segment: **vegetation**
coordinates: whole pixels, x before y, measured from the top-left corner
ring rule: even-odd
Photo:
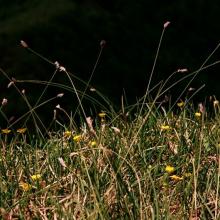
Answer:
[[[169,97],[163,96],[171,89],[168,85],[169,79],[176,74],[185,74],[188,69],[180,69],[176,71],[164,82],[152,87],[151,83],[160,47],[160,40],[155,60],[145,95],[132,106],[126,106],[125,96],[121,100],[121,110],[116,112],[103,95],[98,99],[94,99],[87,90],[97,95],[101,94],[90,85],[90,80],[86,82],[84,91],[78,91],[76,87],[76,78],[57,62],[51,62],[34,51],[22,40],[22,46],[51,64],[55,67],[55,71],[51,78],[48,82],[38,81],[24,81],[12,79],[1,69],[1,73],[9,80],[8,88],[14,87],[27,105],[29,110],[18,119],[13,121],[8,119],[5,108],[11,103],[4,97],[0,110],[8,125],[1,129],[0,180],[0,212],[2,219],[169,219],[220,219],[220,205],[219,201],[220,171],[220,141],[219,137],[220,121],[220,104],[214,96],[209,102],[209,109],[203,102],[197,106],[193,104],[192,98],[196,91],[187,86],[188,95],[183,98],[173,102]],[[44,98],[50,86],[56,86],[58,91],[63,90],[75,95],[78,102],[76,110],[69,113],[58,103],[54,111],[53,119],[47,128],[37,113],[37,109],[57,99],[63,99],[63,92],[45,101]],[[20,84],[27,82],[45,86],[42,92],[34,105],[30,102]],[[88,98],[93,106],[103,111],[92,111],[89,115],[83,104],[84,98]],[[69,84],[58,84],[52,80],[58,72],[67,77]],[[208,58],[197,71],[182,76],[182,80],[188,78],[190,82],[201,70],[210,66],[205,65]],[[161,39],[165,30],[170,23],[166,22],[164,26]],[[64,116],[68,119],[66,124],[60,121]],[[103,40],[100,45],[102,50],[105,45]],[[32,123],[32,131],[27,127]],[[156,93],[154,99],[150,93]]]

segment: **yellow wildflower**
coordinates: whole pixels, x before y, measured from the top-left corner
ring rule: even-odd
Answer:
[[[81,135],[77,135],[73,137],[73,139],[75,142],[79,142],[81,140],[82,136]]]
[[[183,177],[180,177],[176,175],[174,175],[170,176],[171,179],[177,181],[183,180]]]
[[[31,190],[32,186],[28,183],[26,183],[22,181],[19,183],[19,186],[24,190],[22,191],[27,191]]]
[[[36,181],[41,179],[41,175],[39,174],[35,174],[37,175],[32,175],[31,178],[33,181]]]
[[[193,175],[189,172],[184,174],[185,177],[189,177]]]
[[[67,131],[64,132],[64,137],[68,138],[71,137],[72,133],[72,132],[67,130]]]
[[[169,125],[162,125],[161,128],[162,131],[170,130],[171,129]]]
[[[165,169],[166,172],[170,174],[174,172],[175,170],[175,168],[169,165],[167,165]]]
[[[177,106],[181,108],[182,107],[183,107],[185,103],[182,101],[180,102],[179,103],[178,101]]]
[[[91,147],[93,147],[97,145],[96,141],[92,141],[89,143]]]
[[[106,115],[106,113],[102,112],[98,114],[100,118],[104,118]]]
[[[7,129],[3,129],[1,130],[3,134],[8,134],[12,131],[11,130],[6,128]]]
[[[200,112],[196,112],[195,115],[195,116],[199,118],[200,116],[201,118],[201,113]]]
[[[26,132],[27,128],[19,128],[18,130],[17,128],[17,133],[18,133],[22,134]]]

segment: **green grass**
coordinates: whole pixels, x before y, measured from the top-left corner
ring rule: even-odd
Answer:
[[[220,108],[219,103],[214,97],[210,102],[212,107],[206,110],[204,104],[195,107],[191,100],[196,91],[182,101],[160,100],[170,88],[166,85],[170,77],[182,71],[176,71],[163,83],[156,84],[152,89],[150,79],[145,95],[133,106],[125,106],[123,97],[120,111],[116,112],[107,99],[94,89],[92,94],[98,95],[99,99],[94,98],[91,93],[87,93],[91,79],[99,60],[103,47],[102,47],[90,79],[85,85],[85,91],[78,91],[76,87],[77,78],[65,69],[41,56],[26,45],[24,47],[54,66],[56,70],[48,82],[37,81],[11,80],[5,72],[1,70],[2,74],[10,80],[10,84],[23,99],[28,108],[27,112],[13,123],[9,120],[4,109],[7,102],[3,102],[0,110],[2,117],[8,122],[7,130],[2,129],[0,139],[1,143],[0,164],[0,215],[2,219],[135,219],[220,219],[219,187],[220,183]],[[45,105],[50,105],[50,101],[61,98],[63,94],[44,100],[44,96],[51,85],[74,95],[78,101],[78,106],[74,112],[68,112],[59,105],[55,108],[53,120],[47,128],[35,110]],[[43,86],[42,92],[35,104],[31,104],[24,91],[20,90],[19,83],[36,83]],[[91,105],[103,110],[102,114],[94,112],[89,116],[83,104],[84,99],[90,100]],[[68,78],[69,84],[60,84],[53,81],[54,76],[61,71]],[[182,80],[188,77],[194,78],[201,70],[212,65],[206,65],[207,59],[197,71],[183,76]],[[57,117],[61,113],[68,119],[64,125]],[[162,38],[161,38],[150,78],[152,78]],[[27,124],[31,121],[34,126],[34,131],[29,131]],[[16,126],[22,122],[22,127],[28,130],[17,130]],[[150,94],[157,89],[156,97],[152,98]],[[76,116],[80,118],[78,124],[74,120]]]
[[[95,119],[94,130],[95,134],[90,132],[86,127],[82,127],[77,130],[66,130],[62,129],[58,132],[50,134],[48,138],[42,141],[37,138],[29,144],[26,139],[26,133],[17,135],[9,141],[8,138],[14,134],[1,134],[1,155],[0,160],[1,186],[1,197],[0,204],[2,216],[12,215],[21,219],[63,219],[116,219],[187,219],[191,218],[212,219],[219,219],[219,181],[220,177],[219,140],[219,120],[217,116],[213,121],[207,120],[204,113],[198,118],[186,106],[176,114],[163,114],[153,111],[150,115],[148,110],[137,118],[124,120],[120,116],[109,119],[108,114],[101,120],[99,116]],[[171,173],[164,171],[167,165],[173,166],[175,170]],[[30,184],[31,188],[26,191],[21,182]],[[31,176],[39,173],[41,177],[37,180],[32,180]],[[169,129],[162,130],[164,124],[168,125]],[[73,140],[76,135],[82,135],[77,139]],[[180,178],[176,180],[174,174]]]

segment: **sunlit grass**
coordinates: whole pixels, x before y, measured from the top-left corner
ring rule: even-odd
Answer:
[[[65,217],[71,219],[157,219],[165,218],[178,219],[200,218],[205,219],[219,219],[219,180],[220,176],[219,169],[220,162],[219,155],[219,114],[212,121],[204,117],[199,119],[194,116],[195,112],[189,112],[183,109],[179,113],[167,115],[153,113],[149,115],[148,119],[137,135],[143,118],[135,118],[131,120],[124,121],[117,115],[112,119],[108,117],[104,123],[98,114],[94,121],[94,129],[97,135],[96,137],[83,125],[76,130],[62,130],[52,134],[44,141],[36,140],[31,143],[26,142],[25,133],[13,139],[14,134],[2,131],[1,138],[1,156],[0,160],[1,184],[1,197],[0,204],[2,216],[10,215],[18,218],[31,218],[52,219]],[[168,123],[169,127],[164,128],[164,122]]]

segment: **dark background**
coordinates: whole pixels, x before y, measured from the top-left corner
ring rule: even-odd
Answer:
[[[219,26],[220,14],[220,3],[216,0],[210,1],[200,0],[150,1],[143,0],[135,1],[128,0],[124,1],[92,0],[34,0],[25,0],[0,1],[0,67],[11,77],[21,80],[49,80],[54,71],[54,67],[40,59],[20,46],[20,40],[26,41],[31,48],[53,61],[57,61],[82,80],[88,81],[100,49],[100,41],[104,39],[107,43],[104,49],[98,66],[94,74],[91,84],[109,98],[117,107],[120,103],[121,95],[125,93],[128,104],[135,103],[145,92],[155,57],[156,51],[164,23],[170,21],[170,26],[166,29],[153,78],[153,85],[161,80],[165,80],[171,73],[180,68],[188,68],[189,73],[199,68],[205,60],[219,43],[220,30]],[[217,65],[198,74],[189,87],[199,89],[203,84],[207,85],[195,96],[195,100],[199,102],[211,95],[220,96],[219,77],[219,66]],[[1,73],[0,80],[1,101],[4,97],[8,99],[8,105],[3,108],[8,118],[13,115],[17,118],[27,110],[23,100],[15,89],[7,87],[9,80]],[[75,109],[78,102],[67,95],[62,100],[55,101],[40,110],[42,114],[52,118],[53,110],[56,104],[62,103],[68,110]],[[24,83],[18,83],[19,90],[25,89],[27,96],[33,106],[43,90],[43,86]],[[174,100],[183,91],[190,78],[169,91]],[[51,97],[63,91],[59,88],[49,89],[44,99]],[[67,82],[63,74],[59,73],[54,80],[61,83]],[[219,52],[217,51],[208,62],[208,64],[219,60]],[[173,77],[169,84],[170,85],[187,73],[183,73]],[[81,83],[75,85],[79,90],[83,90]]]

